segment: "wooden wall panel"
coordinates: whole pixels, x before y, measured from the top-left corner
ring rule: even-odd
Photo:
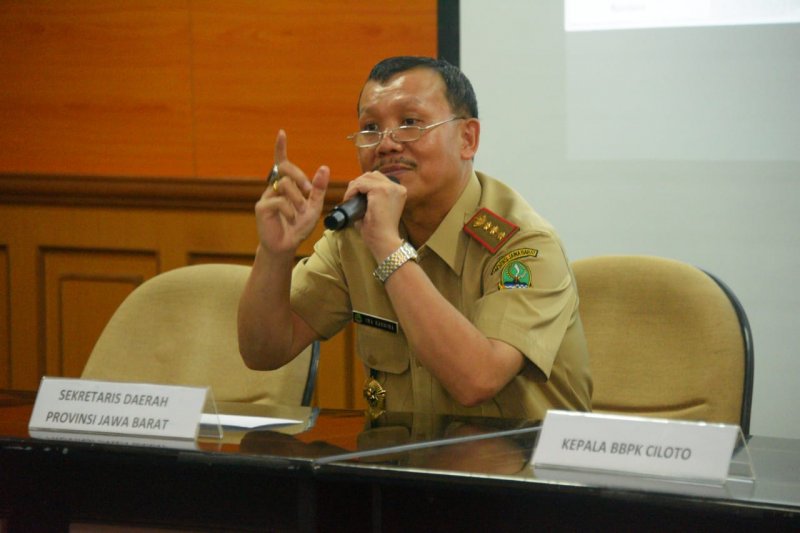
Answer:
[[[187,264],[190,265],[214,263],[237,264],[247,266],[252,265],[255,257],[254,253],[248,254],[222,253],[205,251],[206,252],[197,252],[189,251]]]
[[[193,65],[197,176],[264,176],[272,164],[274,139],[280,128],[286,129],[289,140],[289,156],[310,174],[322,163],[331,166],[333,180],[345,182],[360,174],[354,146],[344,138],[357,127],[356,104],[360,90],[372,65],[379,60],[390,55],[436,55],[436,3],[429,0],[383,3],[366,0],[329,1],[323,0],[274,0],[267,2],[205,0],[192,3]]]
[[[45,249],[41,251],[43,308],[45,339],[45,366],[42,373],[53,376],[79,377],[97,338],[113,313],[126,296],[145,280],[159,273],[156,253],[119,250],[72,249]]]
[[[332,166],[334,180],[347,182],[358,173],[354,148],[344,138],[356,125],[355,109],[358,93],[371,65],[385,56],[401,54],[436,55],[436,1],[428,0],[382,3],[369,0],[330,2],[323,0],[115,0],[71,0],[67,2],[32,0],[24,2],[0,2],[0,79],[4,80],[0,98],[0,172],[143,176],[258,177],[267,173],[272,161],[272,146],[279,127],[290,134],[290,156],[311,172],[322,163]]]
[[[3,82],[0,100],[0,172],[107,174],[112,175],[192,175],[192,134],[190,35],[186,0],[161,0],[148,2],[139,0],[102,1],[76,0],[62,2],[32,0],[24,2],[3,1],[0,5],[0,76]]]
[[[10,314],[11,304],[10,299],[11,293],[9,283],[9,270],[8,251],[6,246],[0,245],[0,387],[10,388]]]
[[[42,375],[78,376],[98,336],[120,302],[136,285],[158,273],[189,264],[212,262],[251,263],[257,240],[253,217],[250,211],[197,209],[162,209],[43,206],[39,205],[0,205],[0,243],[9,242],[0,252],[0,287],[8,287],[11,306],[10,326],[5,332],[0,325],[0,347],[8,346],[5,387],[35,391]],[[317,393],[318,405],[347,408],[364,406],[360,395],[363,373],[353,351],[353,330],[347,329],[323,344]],[[322,230],[321,224],[299,253],[308,254]],[[8,265],[8,283],[3,284],[3,261]]]

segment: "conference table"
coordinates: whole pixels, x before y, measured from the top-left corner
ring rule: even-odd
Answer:
[[[32,432],[27,427],[36,395],[30,392],[0,391],[0,531],[64,531],[105,524],[203,531],[408,531],[633,530],[800,529],[800,440],[753,436],[736,453],[749,454],[755,479],[731,479],[720,485],[578,471],[536,468],[531,461],[542,426],[534,421],[411,413],[369,413],[364,411],[219,403],[218,413],[276,418],[285,423],[252,428],[224,427],[222,438],[201,436],[193,441],[168,441]]]

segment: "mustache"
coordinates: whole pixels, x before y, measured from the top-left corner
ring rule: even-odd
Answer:
[[[390,158],[378,160],[371,170],[376,171],[380,171],[381,168],[389,166],[398,165],[406,166],[410,169],[417,169],[417,164],[412,160],[407,159],[400,157],[402,158]]]

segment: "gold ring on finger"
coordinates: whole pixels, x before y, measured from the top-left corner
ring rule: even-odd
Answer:
[[[267,183],[272,186],[273,190],[276,192],[278,191],[278,182],[281,177],[279,173],[279,168],[277,163],[275,163],[272,168],[270,173],[267,178]]]

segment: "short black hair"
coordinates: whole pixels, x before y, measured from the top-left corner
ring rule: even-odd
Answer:
[[[477,99],[471,83],[464,73],[457,67],[442,59],[419,56],[397,56],[384,59],[376,64],[372,69],[366,81],[374,81],[383,84],[395,75],[416,68],[429,68],[439,73],[445,84],[445,95],[453,111],[460,116],[471,118],[478,118],[478,112]]]

